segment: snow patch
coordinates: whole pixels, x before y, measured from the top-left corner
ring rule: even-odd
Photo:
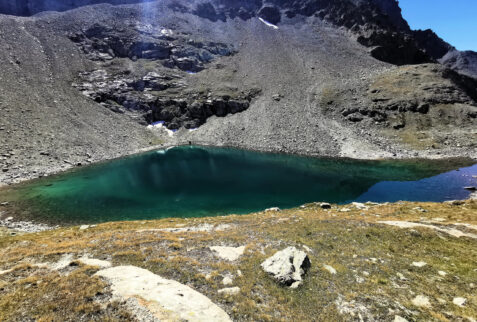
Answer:
[[[167,135],[168,134],[171,138],[177,130],[171,130],[164,126],[165,121],[157,121],[159,122],[155,122],[147,126],[147,128],[151,130],[156,129],[161,130],[161,129],[166,131]]]
[[[272,29],[278,30],[279,28],[279,27],[267,21],[262,18],[258,18],[260,21],[269,27],[274,28]]]

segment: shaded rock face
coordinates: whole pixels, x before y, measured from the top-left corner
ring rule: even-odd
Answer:
[[[273,24],[279,23],[284,15],[290,19],[298,15],[309,16],[317,16],[336,25],[348,28],[358,36],[358,40],[361,44],[371,48],[371,55],[379,60],[398,65],[432,62],[446,54],[452,47],[446,43],[430,30],[422,31],[411,31],[406,21],[402,18],[401,11],[397,2],[393,0],[343,0],[339,1],[325,0],[304,0],[296,1],[288,0],[248,1],[212,0],[208,2],[203,2],[188,9],[186,6],[181,6],[179,10],[193,13],[213,21],[232,19],[238,17],[245,20],[254,17],[260,17]]]
[[[70,39],[76,43],[90,60],[105,61],[120,58],[159,60],[165,67],[172,68],[176,67],[184,71],[197,72],[204,69],[204,64],[208,63],[218,56],[228,56],[235,53],[234,48],[230,45],[202,40],[189,38],[187,34],[177,34],[171,29],[155,27],[148,25],[134,24],[127,27],[122,26],[112,27],[98,24],[92,27],[70,35]]]
[[[261,91],[252,89],[247,91],[229,90],[228,94],[221,93],[217,88],[201,93],[187,90],[187,85],[183,79],[184,75],[171,71],[163,70],[162,73],[150,72],[141,77],[125,73],[120,73],[116,75],[111,75],[105,70],[98,70],[91,72],[85,72],[80,75],[82,82],[72,84],[86,96],[117,113],[135,112],[142,116],[137,120],[141,123],[146,124],[161,121],[168,128],[174,130],[183,127],[190,129],[194,129],[205,123],[208,118],[214,115],[220,117],[241,112],[249,108],[251,100]],[[183,94],[177,96],[177,91]]]
[[[420,48],[422,48],[425,52],[428,55],[434,59],[438,59],[443,57],[448,52],[453,50],[454,48],[449,44],[439,37],[431,30],[427,29],[428,30],[416,30],[411,32],[413,36]]]
[[[461,51],[453,50],[446,54],[440,61],[444,65],[460,73],[477,79],[477,52],[469,51]]]
[[[30,16],[45,11],[64,11],[69,10],[83,6],[96,4],[107,3],[115,5],[126,4],[130,4],[144,2],[153,0],[80,0],[71,0],[67,1],[63,0],[14,0],[16,1],[8,0],[0,0],[0,13],[4,14],[22,16]]]
[[[207,93],[190,92],[187,88],[187,83],[183,80],[187,73],[192,74],[204,70],[208,64],[219,57],[233,55],[236,51],[231,45],[204,40],[182,33],[178,33],[170,29],[148,25],[132,23],[126,26],[108,26],[97,24],[84,30],[70,34],[69,38],[79,46],[87,58],[100,64],[105,64],[106,68],[81,73],[77,82],[73,83],[74,87],[80,90],[83,94],[115,112],[121,113],[132,112],[140,113],[139,122],[145,124],[161,121],[168,129],[177,129],[181,127],[192,129],[204,124],[208,117],[215,115],[220,117],[244,111],[248,108],[253,97],[258,94],[260,90],[228,90],[224,93],[217,93],[217,89],[212,89]],[[136,64],[153,64],[155,71],[134,73]],[[121,59],[126,59],[132,67],[124,68],[121,63]],[[117,62],[118,66],[111,72],[107,70]]]
[[[278,24],[281,20],[281,15],[280,11],[277,7],[268,5],[262,7],[258,13],[258,16],[269,22],[273,24]]]

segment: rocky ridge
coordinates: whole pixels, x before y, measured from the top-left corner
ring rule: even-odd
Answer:
[[[337,156],[357,158],[475,156],[475,88],[472,80],[449,71],[433,62],[449,47],[429,32],[411,32],[394,1],[230,1],[167,1],[115,6],[106,4],[82,7],[62,13],[49,12],[26,18],[0,15],[3,69],[0,107],[4,116],[0,124],[1,141],[0,176],[2,183],[9,183],[164,145],[196,143],[323,156]],[[431,62],[412,67],[387,64]],[[385,59],[378,57],[377,52],[384,52]]]

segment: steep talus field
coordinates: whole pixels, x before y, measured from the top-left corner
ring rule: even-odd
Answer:
[[[263,1],[190,1],[168,0],[135,4],[131,1],[103,1],[109,3],[89,6],[92,1],[74,1],[61,9],[56,1],[44,2],[24,2],[29,11],[19,12],[0,2],[0,12],[29,15],[46,10],[64,10],[79,7],[62,13],[44,12],[28,17],[0,15],[0,54],[2,69],[0,88],[0,151],[0,179],[5,183],[38,176],[74,166],[123,155],[162,144],[210,144],[328,156],[341,156],[359,158],[406,157],[476,156],[476,80],[453,71],[436,62],[452,48],[431,31],[412,31],[402,17],[397,3],[391,0],[295,1],[283,0]]]

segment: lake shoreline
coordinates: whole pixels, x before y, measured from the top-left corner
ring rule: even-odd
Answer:
[[[162,144],[136,149],[132,151],[111,155],[105,155],[96,160],[86,159],[75,164],[71,162],[64,162],[62,166],[55,165],[47,166],[45,171],[39,173],[35,172],[9,177],[7,173],[0,173],[0,189],[21,183],[27,182],[64,173],[87,166],[98,165],[120,159],[127,158],[154,151],[167,149],[175,147],[190,146],[226,148],[265,153],[280,154],[316,158],[349,160],[370,161],[389,161],[393,160],[406,161],[412,161],[425,160],[429,161],[454,160],[465,160],[472,161],[477,163],[477,155],[472,154],[470,155],[462,156],[461,151],[453,151],[456,153],[444,153],[430,154],[424,151],[416,156],[414,154],[404,153],[393,155],[382,156],[378,153],[367,155],[364,158],[357,154],[352,157],[327,154],[318,152],[302,151],[297,151],[276,147],[255,147],[238,144],[214,144],[209,142],[183,141],[179,141],[174,143]]]

